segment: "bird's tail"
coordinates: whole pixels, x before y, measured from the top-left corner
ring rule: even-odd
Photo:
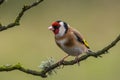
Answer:
[[[88,49],[86,53],[89,54],[94,53],[91,49]]]
[[[94,58],[101,57],[102,59],[102,56],[97,54],[96,53],[96,52],[91,51],[93,50],[88,49],[88,51],[86,53],[91,56],[96,57]]]
[[[97,58],[99,56],[95,54],[96,53],[91,50],[89,48],[88,51],[86,53],[89,55],[93,56]]]

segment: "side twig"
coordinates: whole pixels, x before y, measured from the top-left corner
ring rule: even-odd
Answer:
[[[35,2],[30,5],[24,5],[24,6],[17,17],[16,18],[14,22],[9,24],[6,26],[2,26],[2,24],[0,24],[0,31],[3,31],[8,29],[9,28],[10,28],[20,25],[20,21],[25,12],[30,9],[36,6],[44,0],[39,0]]]
[[[0,5],[4,3],[3,2],[6,0],[0,0]]]
[[[53,70],[61,65],[65,65],[63,66],[69,65],[73,65],[79,62],[78,61],[80,62],[83,61],[89,57],[92,56],[96,58],[102,55],[103,54],[107,53],[109,49],[110,49],[117,44],[120,40],[120,35],[112,42],[110,42],[112,43],[102,49],[96,52],[92,52],[91,54],[86,54],[82,56],[77,60],[79,61],[73,60],[69,61],[65,61],[58,63],[56,63],[45,69],[41,71],[37,71],[29,69],[26,69],[19,64],[19,63],[15,65],[6,65],[0,66],[0,72],[6,71],[10,71],[17,70],[24,72],[28,74],[31,74],[36,76],[40,76],[44,78],[48,76],[47,75],[48,72]]]

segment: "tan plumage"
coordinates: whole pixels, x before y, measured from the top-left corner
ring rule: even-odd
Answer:
[[[55,40],[58,46],[62,49],[64,50],[62,51],[64,51],[68,54],[73,56],[77,56],[80,55],[80,54],[88,51],[88,48],[85,46],[88,46],[84,43],[79,42],[77,39],[76,35],[82,39],[83,39],[82,35],[76,30],[71,28],[68,28],[68,30],[66,34],[64,36],[60,37],[55,37]]]
[[[72,28],[68,25],[66,25],[68,24],[62,21],[57,21],[53,23],[51,27],[48,28],[53,31],[55,35],[55,41],[58,46],[65,52],[69,55],[65,57],[64,56],[63,60],[70,55],[72,56],[76,56],[77,59],[79,55],[83,53],[88,53],[90,50],[88,44],[80,33],[76,30]]]

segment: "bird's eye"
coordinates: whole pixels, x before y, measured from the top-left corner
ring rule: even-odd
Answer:
[[[59,29],[59,26],[54,26],[54,29]]]

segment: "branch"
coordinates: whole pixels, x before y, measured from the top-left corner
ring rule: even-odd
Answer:
[[[0,72],[7,71],[18,70],[24,72],[28,74],[37,75],[35,76],[40,76],[44,77],[44,75],[40,72],[38,72],[34,70],[26,69],[24,67],[23,68],[19,62],[18,64],[14,65],[7,64],[7,65],[0,66]]]
[[[0,5],[4,3],[3,2],[6,0],[0,0]]]
[[[25,12],[30,9],[36,6],[43,1],[45,0],[39,0],[35,2],[30,5],[24,5],[24,6],[16,18],[14,22],[9,24],[6,26],[2,26],[2,24],[0,24],[0,31],[3,31],[8,29],[9,28],[10,28],[20,25],[20,21]]]
[[[15,65],[5,65],[0,67],[0,72],[5,71],[9,71],[18,70],[24,72],[28,74],[31,74],[36,76],[40,76],[44,78],[48,76],[47,75],[48,72],[53,70],[61,65],[65,65],[63,66],[69,65],[73,65],[79,62],[83,61],[89,57],[92,56],[96,58],[102,55],[103,54],[107,53],[109,49],[110,49],[117,44],[120,40],[120,35],[112,42],[110,42],[112,43],[102,49],[96,52],[92,52],[91,54],[86,54],[80,57],[79,57],[78,61],[74,60],[68,61],[58,62],[54,64],[49,67],[48,67],[45,69],[41,71],[37,71],[28,69],[26,69],[19,64],[19,63]]]

